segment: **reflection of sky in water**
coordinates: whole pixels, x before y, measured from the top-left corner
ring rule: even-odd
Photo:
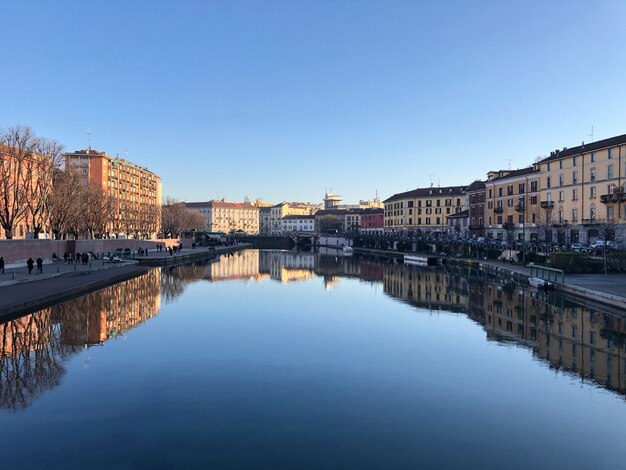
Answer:
[[[285,253],[261,254],[222,259],[231,266],[208,265],[163,272],[163,285],[155,277],[124,295],[118,286],[115,300],[93,297],[92,302],[120,312],[118,324],[96,329],[87,314],[65,307],[63,324],[78,319],[73,329],[54,323],[61,312],[48,313],[56,333],[56,352],[83,341],[58,361],[65,370],[57,382],[20,412],[0,412],[0,423],[7,432],[0,446],[8,469],[19,463],[62,468],[74,466],[129,468],[134,467],[260,466],[299,467],[530,467],[611,468],[625,457],[624,401],[620,394],[603,389],[578,374],[557,372],[553,367],[559,341],[547,331],[570,328],[579,320],[578,342],[562,337],[561,352],[566,360],[574,343],[581,355],[576,368],[589,374],[590,349],[594,349],[596,381],[601,370],[624,371],[623,347],[605,342],[612,327],[614,340],[622,323],[608,325],[605,315],[578,308],[574,319],[569,304],[563,309],[532,302],[526,289],[521,292],[527,328],[518,334],[516,315],[520,292],[439,272],[440,295],[454,285],[468,314],[439,311],[432,292],[428,303],[414,294],[427,292],[427,271],[385,263],[364,263],[355,258],[314,258],[314,276],[291,258],[289,270],[302,270],[302,283],[283,273]],[[173,294],[154,316],[155,294],[166,296],[168,285]],[[85,341],[98,335],[105,339],[82,351]],[[591,331],[599,331],[594,348],[588,343]],[[500,330],[496,320],[499,307],[504,321]],[[144,290],[143,304],[133,293]],[[29,452],[19,453],[27,441]],[[550,349],[543,344],[552,336]],[[334,278],[333,289],[324,288]]]

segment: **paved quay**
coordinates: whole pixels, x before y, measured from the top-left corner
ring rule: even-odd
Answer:
[[[26,267],[7,268],[4,274],[0,274],[0,319],[35,311],[50,304],[60,302],[144,274],[155,266],[188,262],[194,259],[202,259],[245,248],[248,245],[212,248],[186,248],[172,255],[166,252],[149,251],[147,256],[138,257],[137,260],[148,260],[147,265],[141,265],[140,261],[132,260],[121,263],[111,263],[100,260],[93,260],[85,265],[61,262],[43,265],[43,274],[36,274],[36,266],[30,275]]]
[[[601,274],[571,275],[565,275],[565,282],[561,284],[555,284],[557,290],[570,295],[611,306],[626,312],[626,274],[618,273],[612,273],[607,275]],[[464,258],[451,258],[444,258],[448,264],[475,267],[511,275],[523,280],[530,276],[530,268],[521,264],[514,264],[500,260],[479,260]],[[370,250],[360,248],[359,252],[392,257],[397,257],[403,253],[378,250]]]

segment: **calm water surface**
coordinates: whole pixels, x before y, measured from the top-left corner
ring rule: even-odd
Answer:
[[[209,263],[154,270],[144,276],[0,325],[0,430],[1,468],[479,468],[626,468],[626,327],[620,315],[568,302],[554,295],[543,298],[525,286],[509,285],[480,273],[446,268],[421,268],[363,258],[287,252],[249,250]]]

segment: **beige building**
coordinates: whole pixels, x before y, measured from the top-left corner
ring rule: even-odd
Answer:
[[[486,208],[485,213],[486,222],[485,227],[486,236],[491,238],[510,241],[535,239],[540,226],[539,221],[540,212],[539,195],[539,166],[533,166],[518,170],[505,170],[489,172],[485,187]]]
[[[603,230],[610,227],[617,239],[623,239],[626,234],[626,134],[572,148],[554,151],[549,156],[538,163],[541,175],[540,185],[541,189],[542,224],[544,228],[542,239],[555,240],[561,243],[590,242],[598,238],[604,238]]]
[[[384,221],[385,231],[391,233],[403,231],[409,232],[444,233],[447,229],[446,217],[467,210],[468,204],[464,186],[451,186],[449,187],[440,187],[418,188],[411,191],[395,194],[384,201]]]
[[[271,207],[270,212],[270,234],[274,235],[281,234],[283,231],[284,224],[282,219],[287,216],[296,216],[313,215],[320,209],[320,205],[310,203],[296,202],[282,202]]]
[[[255,235],[259,234],[260,220],[259,214],[260,210],[259,207],[249,204],[243,203],[233,203],[222,201],[212,201],[203,202],[194,202],[186,203],[186,207],[196,210],[202,214],[207,220],[207,231],[211,232],[230,233],[236,232]]]

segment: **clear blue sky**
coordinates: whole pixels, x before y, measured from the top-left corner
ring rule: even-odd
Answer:
[[[40,135],[56,139],[72,150],[87,147],[86,129],[92,129],[92,146],[148,167],[162,177],[165,195],[188,200],[205,200],[218,197],[234,201],[261,196],[270,202],[285,200],[321,200],[327,187],[351,202],[372,197],[377,189],[382,197],[433,182],[443,185],[468,184],[493,169],[525,166],[554,149],[587,141],[593,124],[596,140],[626,132],[626,2],[622,1],[368,1],[121,1],[6,1],[2,3],[2,42],[0,48],[0,126],[29,125]]]

